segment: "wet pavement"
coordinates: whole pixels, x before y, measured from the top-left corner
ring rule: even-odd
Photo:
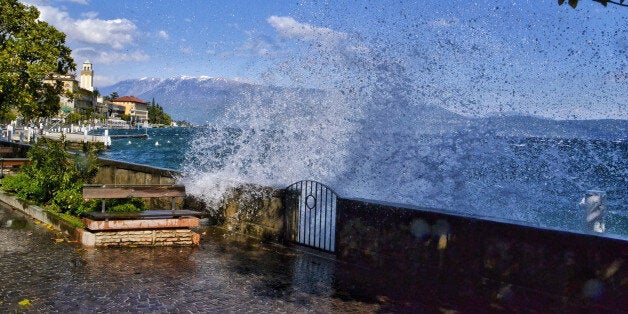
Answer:
[[[317,255],[280,246],[236,239],[216,229],[207,229],[202,237],[200,248],[156,248],[86,249],[75,243],[69,243],[63,235],[13,210],[0,207],[0,312],[215,312],[361,312],[394,312],[401,311],[432,312],[444,309],[412,303],[397,304],[388,298],[357,293],[337,288],[337,274],[350,266],[340,264],[321,254]],[[357,288],[361,283],[346,283],[342,286]]]

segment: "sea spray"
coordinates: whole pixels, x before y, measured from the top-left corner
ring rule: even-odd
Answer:
[[[299,23],[289,17],[269,17],[269,23],[288,40],[297,41],[301,49],[273,55],[272,65],[262,75],[261,83],[243,92],[242,100],[229,107],[216,124],[200,129],[191,143],[183,167],[188,191],[211,203],[218,203],[228,190],[243,183],[283,188],[302,179],[318,180],[333,188],[341,197],[360,198],[453,210],[466,214],[524,221],[546,226],[579,229],[580,215],[577,205],[583,191],[599,187],[609,192],[609,205],[617,212],[626,212],[626,143],[598,139],[596,134],[589,138],[578,139],[577,134],[532,117],[501,115],[494,118],[478,118],[490,112],[535,112],[531,109],[543,103],[568,102],[574,99],[568,90],[557,91],[539,82],[539,59],[528,59],[520,53],[527,45],[491,35],[489,22],[502,19],[500,11],[474,21],[462,21],[458,19],[422,20],[420,15],[416,18],[360,18],[374,28],[370,36],[352,33],[350,29],[337,30],[309,23],[299,31],[281,28]],[[387,28],[400,30],[406,40],[398,43],[386,36]],[[330,17],[336,13],[320,9],[315,16]],[[616,230],[624,230],[622,217]]]
[[[199,195],[209,203],[219,202],[225,191],[242,183],[249,183],[269,186],[280,187],[307,177],[312,179],[334,183],[345,170],[348,144],[358,126],[356,120],[361,111],[339,104],[343,103],[336,99],[344,97],[339,94],[334,96],[315,91],[320,97],[309,102],[299,91],[289,97],[283,94],[281,98],[275,98],[271,101],[262,95],[251,97],[251,102],[229,112],[229,121],[238,121],[235,126],[215,126],[201,129],[190,146],[184,166],[185,179],[191,193]]]

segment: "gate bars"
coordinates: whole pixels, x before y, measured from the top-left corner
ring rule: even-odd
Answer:
[[[285,236],[287,240],[318,249],[329,252],[335,252],[336,211],[337,195],[332,189],[321,183],[310,180],[304,180],[292,184],[286,188],[286,192],[284,198],[285,214],[284,216],[286,229]]]

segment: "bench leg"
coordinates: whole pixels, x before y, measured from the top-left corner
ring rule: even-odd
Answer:
[[[105,213],[105,202],[104,198],[101,202],[101,212],[104,213]]]

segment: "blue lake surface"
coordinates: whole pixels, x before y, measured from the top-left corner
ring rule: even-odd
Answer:
[[[169,169],[180,170],[183,162],[185,154],[196,131],[194,128],[151,128],[153,129],[110,130],[110,134],[120,135],[123,134],[148,134],[149,139],[124,138],[114,139],[110,148],[102,153],[100,157],[111,159]]]
[[[339,179],[319,179],[315,173],[300,173],[301,179],[318,179],[337,190],[342,197],[361,198],[446,209],[467,213],[536,223],[543,226],[577,230],[582,225],[582,209],[577,205],[586,191],[591,189],[604,190],[607,194],[607,232],[628,236],[628,143],[623,139],[594,139],[510,136],[464,132],[437,135],[393,134],[398,146],[383,149],[379,156],[363,153],[377,150],[363,145],[349,153],[350,162]],[[272,171],[261,170],[266,166],[277,173],[303,162],[299,157],[289,161],[277,145],[286,140],[284,132],[244,131],[236,128],[196,127],[192,128],[159,128],[144,130],[114,130],[111,134],[149,134],[149,139],[122,138],[114,140],[110,149],[102,153],[101,157],[181,171],[194,169],[195,174],[221,172],[228,168],[227,177],[232,173],[235,180],[286,187],[295,179],[276,180],[269,183],[264,176],[272,176]],[[283,158],[281,162],[273,160],[275,153]]]

